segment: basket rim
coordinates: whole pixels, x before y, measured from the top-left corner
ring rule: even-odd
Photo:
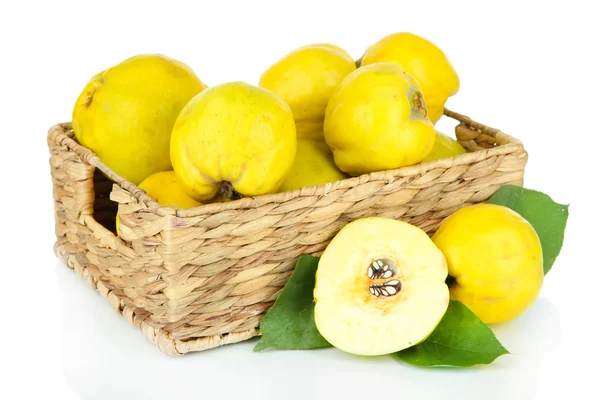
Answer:
[[[209,215],[224,211],[254,209],[269,203],[280,204],[285,203],[300,197],[318,195],[323,195],[340,188],[350,189],[373,180],[385,180],[392,181],[398,178],[417,177],[431,170],[479,162],[494,156],[525,152],[523,144],[520,140],[495,128],[490,127],[473,120],[467,116],[444,108],[444,115],[458,121],[472,129],[495,138],[498,145],[491,148],[463,154],[448,158],[422,162],[417,164],[384,171],[378,171],[316,186],[308,186],[292,191],[245,197],[240,199],[231,201],[205,204],[191,208],[173,208],[160,205],[136,185],[121,176],[101,161],[99,157],[90,149],[78,143],[74,138],[71,122],[55,124],[48,130],[48,138],[60,145],[64,145],[78,155],[85,162],[99,169],[117,185],[145,204],[149,210],[161,216],[192,217]]]

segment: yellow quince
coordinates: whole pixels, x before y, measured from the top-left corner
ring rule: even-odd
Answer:
[[[540,241],[532,225],[517,213],[507,207],[493,204],[479,204],[461,208],[444,220],[432,240],[444,254],[448,264],[448,271],[453,281],[450,287],[451,298],[462,302],[486,323],[492,324],[512,320],[524,312],[536,299],[542,287],[544,276],[542,250]]]
[[[357,175],[415,164],[423,160],[432,149],[435,139],[434,126],[426,116],[427,112],[423,102],[423,97],[418,83],[398,66],[391,63],[377,63],[362,67],[346,76],[334,92],[327,107],[324,126],[324,134],[326,142],[333,152],[336,165],[343,171],[352,175]]]
[[[460,85],[459,78],[454,68],[444,53],[433,43],[412,33],[402,32],[389,35],[367,48],[361,60],[361,66],[381,62],[391,62],[398,65],[417,80],[422,88],[429,119],[434,123],[440,119],[447,99],[458,92]]]
[[[300,139],[297,143],[297,153],[291,170],[285,178],[279,190],[282,192],[295,190],[307,186],[314,186],[345,179],[347,176],[338,169],[334,161],[331,151],[324,142],[304,139]]]
[[[152,174],[138,185],[139,188],[145,191],[147,195],[161,205],[166,207],[177,208],[194,208],[203,204],[196,201],[188,196],[186,192],[178,182],[174,171],[164,171]],[[117,235],[120,236],[119,221],[119,213],[117,213],[116,222]]]
[[[334,89],[346,75],[356,69],[355,61],[346,51],[337,46],[330,44],[313,44],[296,49],[275,63],[262,74],[259,85],[275,93],[290,105],[296,122],[297,137],[310,139],[323,140],[322,129],[326,106]]]
[[[296,152],[296,132],[292,112],[286,103],[270,91],[241,82],[231,82],[206,89],[191,100],[184,108],[175,122],[171,139],[171,159],[177,178],[190,197],[198,201],[208,201],[219,193],[230,198],[260,195],[277,191],[292,166]]]
[[[179,183],[174,171],[164,171],[152,175],[144,180],[138,187],[146,192],[147,195],[163,206],[174,208],[194,208],[203,204],[188,196],[185,190]]]
[[[447,158],[456,156],[467,152],[464,148],[459,142],[444,134],[442,132],[436,131],[436,137],[433,148],[423,161],[431,161],[443,158]]]
[[[72,123],[75,136],[79,143],[95,152],[104,163],[117,173],[134,184],[138,184],[153,173],[172,169],[169,154],[170,135],[177,116],[189,100],[207,87],[188,66],[176,60],[160,55],[139,55],[126,60],[94,76],[86,86],[76,101],[72,115]]]

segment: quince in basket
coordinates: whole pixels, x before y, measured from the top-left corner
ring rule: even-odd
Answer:
[[[78,98],[73,110],[72,122],[74,133],[79,143],[95,152],[103,162],[117,173],[137,185],[153,173],[172,169],[169,154],[169,146],[171,131],[178,115],[187,102],[206,87],[188,66],[176,60],[160,55],[139,55],[130,58],[94,76],[88,83]]]
[[[286,103],[270,91],[241,82],[233,82],[212,87],[201,92],[186,105],[175,122],[171,138],[171,159],[177,178],[190,197],[202,202],[212,199],[218,194],[231,198],[260,195],[277,191],[293,164],[296,152],[296,131],[292,111]]]
[[[351,175],[358,175],[371,172],[398,168],[420,162],[429,154],[433,147],[436,135],[432,122],[428,119],[422,91],[418,83],[398,66],[391,63],[377,63],[362,67],[349,74],[336,89],[327,107],[324,126],[324,134],[326,142],[333,152],[336,165],[343,171]]]
[[[323,140],[323,121],[327,104],[335,88],[347,74],[356,69],[355,61],[346,51],[334,45],[328,44],[313,44],[296,49],[275,63],[263,73],[260,79],[260,86],[270,90],[280,97],[290,105],[295,118],[298,138]]]
[[[444,254],[448,263],[449,273],[453,280],[450,287],[451,298],[462,302],[482,320],[486,323],[499,323],[511,320],[523,313],[536,299],[543,285],[544,275],[541,243],[536,232],[529,222],[508,207],[491,204],[479,204],[461,208],[444,220],[432,239]]]
[[[347,176],[337,168],[333,159],[333,155],[327,145],[320,141],[301,139],[297,143],[297,151],[295,160],[291,170],[286,176],[280,188],[280,191],[292,191],[307,186],[315,186],[345,179]]]
[[[138,187],[146,192],[148,196],[163,206],[174,208],[194,208],[203,204],[190,197],[178,181],[174,171],[164,171],[152,175],[144,180]]]
[[[356,220],[344,226],[327,247],[320,258],[315,278],[314,299],[315,303],[314,316],[318,331],[332,345],[344,351],[359,355],[382,355],[396,352],[417,344],[427,338],[440,322],[449,304],[449,291],[445,281],[448,271],[446,261],[442,253],[423,230],[408,223],[388,218],[369,217]]]
[[[443,158],[448,158],[463,154],[467,152],[461,144],[457,141],[448,136],[441,132],[436,131],[436,136],[433,148],[423,161],[431,161]]]
[[[137,186],[144,191],[147,195],[161,205],[166,207],[177,208],[191,208],[203,205],[189,197],[183,188],[178,182],[174,171],[165,171],[152,174],[148,177]],[[119,213],[117,213],[116,222],[117,235],[120,236],[119,219]]]
[[[437,122],[443,114],[443,110],[447,99],[458,92],[460,85],[459,77],[445,54],[436,45],[421,37],[411,33],[403,32],[388,35],[367,49],[361,60],[361,66],[382,62],[391,62],[396,64],[418,81],[422,89],[429,118],[433,123]]]

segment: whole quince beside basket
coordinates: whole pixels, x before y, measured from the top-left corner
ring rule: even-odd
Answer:
[[[55,203],[56,253],[163,352],[175,356],[261,336],[254,349],[309,349],[332,346],[360,356],[390,354],[417,366],[466,366],[489,363],[507,352],[487,326],[520,317],[534,302],[561,247],[569,209],[541,192],[522,188],[527,154],[521,141],[445,108],[446,101],[459,92],[459,76],[440,47],[412,33],[395,33],[371,45],[357,62],[343,48],[322,42],[297,48],[266,68],[257,85],[236,81],[208,87],[185,63],[160,55],[138,55],[93,76],[75,102],[72,122],[51,127],[48,137]],[[457,121],[455,139],[435,126],[442,114]]]

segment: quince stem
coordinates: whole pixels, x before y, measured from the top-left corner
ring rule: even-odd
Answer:
[[[238,192],[234,189],[232,184],[228,181],[223,181],[225,182],[222,182],[221,186],[217,194],[217,197],[226,198],[224,199],[232,200],[236,200],[240,199],[244,197],[241,193]]]
[[[424,118],[427,117],[427,110],[424,104],[423,97],[422,99],[422,95],[420,92],[416,92],[413,96],[413,100],[415,108],[420,116]]]

